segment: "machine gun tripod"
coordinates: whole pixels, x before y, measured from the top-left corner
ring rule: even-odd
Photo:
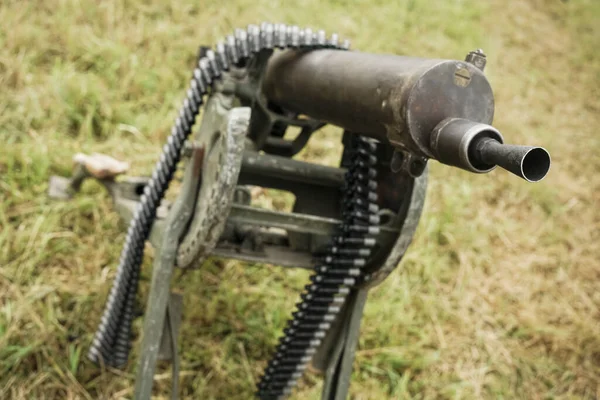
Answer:
[[[265,24],[238,31],[213,50],[204,51],[191,79],[189,92],[152,177],[116,181],[115,173],[97,174],[130,226],[113,288],[89,354],[92,360],[119,367],[128,361],[130,331],[144,242],[148,237],[157,249],[143,332],[143,340],[136,387],[136,398],[149,399],[162,336],[175,340],[177,323],[168,292],[174,265],[183,268],[197,267],[210,255],[286,266],[310,268],[315,271],[257,388],[260,398],[279,398],[288,395],[309,362],[326,373],[323,399],[345,399],[363,308],[369,288],[382,281],[399,263],[412,238],[422,210],[426,185],[426,162],[430,158],[477,173],[490,172],[497,164],[529,181],[541,180],[550,166],[549,154],[541,148],[503,145],[503,136],[490,125],[494,109],[492,90],[483,73],[485,58],[481,52],[470,52],[466,61],[436,60],[348,52],[337,36],[283,25]],[[292,159],[326,122],[345,128],[340,169]],[[260,209],[250,206],[247,184],[289,191],[296,197],[291,214]],[[186,165],[180,193],[172,205],[161,202],[181,158]],[[82,162],[75,182],[52,178],[51,193],[61,193],[61,188],[77,188],[82,178],[104,168],[91,168]],[[205,110],[199,130],[189,139],[193,124],[206,96]],[[300,133],[291,141],[284,137],[289,126],[300,127]]]

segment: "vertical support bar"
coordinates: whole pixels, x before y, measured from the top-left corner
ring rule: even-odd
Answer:
[[[351,292],[347,301],[348,308],[343,315],[342,328],[342,335],[338,344],[333,350],[330,363],[326,371],[321,400],[345,400],[348,394],[354,358],[360,332],[360,326],[364,308],[368,293],[368,288],[361,288]]]
[[[144,320],[143,335],[140,359],[137,372],[134,398],[140,400],[150,399],[152,391],[153,380],[161,339],[170,292],[170,285],[177,249],[179,235],[173,234],[175,224],[168,221],[159,254],[154,260],[152,281]],[[168,217],[173,217],[175,213],[171,212]]]
[[[166,314],[169,336],[171,339],[170,345],[172,357],[172,387],[171,400],[178,400],[179,390],[179,357],[177,345],[178,322],[176,322],[176,314],[180,315],[181,309],[176,310],[177,307],[174,303],[172,294],[168,305]]]
[[[170,295],[170,284],[178,248],[179,242],[193,214],[197,192],[201,182],[201,171],[195,171],[191,168],[187,168],[181,193],[172,207],[165,222],[165,228],[160,246],[154,261],[151,285],[144,320],[142,344],[136,379],[134,398],[138,400],[146,400],[151,398],[153,379],[165,320],[165,316]],[[205,148],[196,148],[192,156],[191,165],[203,166]],[[188,174],[198,175],[198,179],[189,179]]]

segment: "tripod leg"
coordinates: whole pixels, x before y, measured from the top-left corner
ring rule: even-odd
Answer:
[[[166,316],[165,332],[168,332],[168,337],[170,341],[169,345],[172,364],[172,379],[171,400],[177,400],[179,397],[179,357],[177,343],[177,338],[179,322],[178,320],[181,316],[182,297],[172,293],[168,304]],[[163,333],[163,338],[165,337],[165,333]]]
[[[341,400],[346,399],[348,393],[354,357],[360,331],[360,326],[364,308],[368,293],[368,288],[361,288],[351,292],[346,304],[347,308],[343,314],[341,324],[341,335],[338,343],[333,350],[326,373],[321,400]]]
[[[150,399],[152,391],[153,379],[160,346],[163,329],[170,292],[170,285],[177,246],[177,241],[174,241],[173,251],[164,247],[160,249],[160,254],[155,259],[152,279],[148,302],[144,320],[142,344],[139,364],[138,365],[134,398],[140,400]],[[164,235],[167,240],[163,240],[163,246],[168,240],[168,235]]]
[[[178,198],[170,210],[165,223],[165,228],[161,238],[161,243],[154,260],[151,285],[144,320],[141,352],[137,372],[134,398],[138,400],[147,400],[151,397],[154,374],[162,337],[170,294],[170,285],[180,240],[193,214],[198,187],[201,183],[199,179],[185,179],[185,183]],[[204,158],[204,148],[198,148],[193,155],[193,162],[198,162],[197,166],[202,165]],[[189,167],[185,174],[197,173]]]
[[[172,292],[170,294],[167,310],[166,320],[164,325],[158,357],[158,361],[174,361],[174,354],[173,349],[176,344],[182,317],[183,299],[183,295]]]

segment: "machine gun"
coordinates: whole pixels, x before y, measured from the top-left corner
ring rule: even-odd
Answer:
[[[203,47],[182,108],[151,177],[114,178],[127,167],[105,156],[79,157],[74,178],[51,177],[50,192],[54,197],[69,197],[90,175],[100,180],[111,194],[117,209],[130,224],[118,269],[98,330],[87,356],[95,362],[117,367],[127,364],[131,327],[145,240],[149,239],[157,250],[146,312],[135,393],[137,399],[149,399],[159,350],[170,352],[174,363],[174,394],[177,390],[177,297],[169,294],[174,265],[180,268],[200,267],[209,255],[313,270],[312,276],[257,387],[257,396],[264,399],[284,397],[289,394],[309,362],[325,374],[323,399],[345,399],[364,305],[369,291],[397,267],[412,239],[424,204],[428,159],[476,173],[487,173],[499,166],[530,182],[542,180],[550,166],[550,155],[542,148],[504,144],[503,136],[491,124],[494,111],[493,91],[483,72],[487,58],[480,49],[469,53],[464,61],[429,59],[348,51],[348,43],[322,31],[267,23],[236,31],[213,49]],[[343,128],[343,154],[339,168],[300,161],[293,158],[326,123]],[[250,185],[289,191],[295,195],[292,213],[252,207]],[[186,167],[176,201],[168,203],[163,198],[179,163]],[[205,108],[200,126],[194,133],[192,129],[202,104]],[[292,139],[285,134],[295,127],[298,132]]]

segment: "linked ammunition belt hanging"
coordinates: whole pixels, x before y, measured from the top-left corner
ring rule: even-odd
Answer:
[[[131,347],[130,338],[134,304],[137,292],[145,242],[148,238],[159,206],[180,161],[184,144],[191,133],[205,95],[209,94],[212,83],[233,67],[244,67],[253,56],[264,49],[299,49],[306,50],[326,48],[344,50],[350,46],[347,41],[341,43],[336,33],[329,36],[322,30],[301,29],[296,26],[265,24],[259,26],[251,25],[245,30],[237,30],[212,50],[208,50],[200,57],[191,79],[186,98],[144,192],[129,226],[116,275],[98,328],[88,355],[92,361],[119,368],[126,364]],[[364,278],[360,268],[365,265],[375,243],[373,236],[379,232],[378,226],[375,161],[374,152],[377,145],[373,140],[355,136],[352,145],[352,163],[347,173],[343,209],[343,223],[327,252],[319,257],[315,271],[280,342],[274,357],[268,365],[258,387],[258,395],[262,398],[277,398],[290,392],[336,317],[350,289]]]
[[[372,236],[379,233],[379,221],[376,190],[377,190],[375,163],[375,141],[358,136],[354,136],[351,150],[351,165],[346,174],[346,181],[343,202],[343,223],[326,252],[318,258],[315,274],[310,277],[311,284],[307,285],[299,303],[281,338],[275,354],[266,369],[258,386],[258,396],[263,399],[277,398],[289,394],[319,346],[327,331],[335,320],[351,288],[365,278],[361,268],[365,266],[376,241]]]

